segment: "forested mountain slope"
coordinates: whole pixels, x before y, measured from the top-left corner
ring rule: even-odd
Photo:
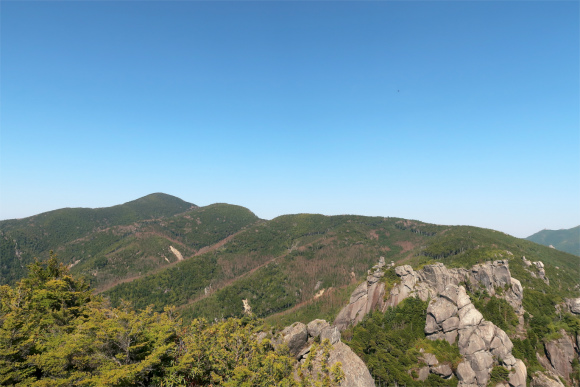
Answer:
[[[189,318],[202,316],[207,318],[241,316],[241,300],[247,298],[257,316],[263,317],[307,303],[317,297],[339,306],[343,303],[344,295],[337,301],[336,296],[347,286],[360,280],[379,255],[390,261],[409,259],[420,249],[438,226],[392,218],[352,216],[331,216],[300,214],[281,216],[270,221],[256,224],[237,234],[220,248],[176,265],[164,271],[126,284],[122,284],[105,293],[115,303],[122,299],[128,299],[138,307],[154,304],[156,309],[161,309],[168,302],[182,308],[185,316]]]
[[[577,226],[570,229],[552,230],[542,230],[526,238],[526,239],[542,245],[548,246],[552,245],[558,250],[570,253],[575,255],[580,256],[580,226]]]
[[[128,280],[169,265],[179,260],[188,258],[259,220],[253,213],[243,207],[221,204],[199,207],[167,194],[154,194],[114,207],[94,209],[62,209],[23,219],[0,222],[0,283],[13,283],[24,275],[26,265],[36,257],[46,257],[51,249],[57,253],[60,261],[70,266],[74,274],[85,275],[96,290],[108,288],[116,283]]]

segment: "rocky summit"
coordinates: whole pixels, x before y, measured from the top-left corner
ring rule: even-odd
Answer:
[[[494,368],[501,367],[506,370],[505,384],[514,387],[524,387],[528,386],[547,387],[563,385],[561,379],[569,382],[578,381],[577,368],[579,353],[580,332],[571,335],[563,329],[559,331],[559,337],[545,342],[545,354],[536,354],[544,370],[529,374],[523,359],[514,357],[514,344],[506,332],[492,322],[487,320],[472,302],[465,288],[484,290],[488,296],[503,299],[512,307],[517,316],[518,333],[524,332],[524,315],[528,315],[522,303],[524,292],[521,282],[510,274],[509,260],[497,260],[475,265],[469,269],[459,268],[450,269],[441,263],[426,265],[418,271],[408,265],[398,266],[391,269],[381,262],[370,271],[365,281],[354,290],[347,305],[339,313],[334,323],[339,330],[343,331],[361,322],[373,310],[385,311],[398,305],[409,297],[416,298],[429,302],[426,312],[424,333],[429,340],[443,340],[457,347],[462,360],[451,368],[449,364],[441,364],[433,354],[425,352],[420,359],[424,366],[417,371],[416,379],[424,381],[430,373],[446,379],[457,378],[459,387],[485,387],[494,382]],[[573,314],[579,314],[580,299],[567,299],[559,307]],[[398,279],[389,292],[385,292],[386,281],[381,281],[385,275],[385,269],[394,271]],[[549,285],[542,262],[534,262],[542,280]],[[526,267],[532,266],[523,257]]]

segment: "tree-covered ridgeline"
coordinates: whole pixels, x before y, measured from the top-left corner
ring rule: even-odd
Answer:
[[[183,258],[187,259],[236,233],[259,220],[252,212],[243,207],[225,204],[214,204],[203,207],[198,207],[171,197],[167,195],[148,195],[150,196],[123,205],[100,209],[62,209],[20,220],[0,221],[0,284],[13,284],[25,275],[27,264],[33,262],[35,256],[47,256],[49,249],[55,248],[62,262],[71,266],[71,272],[76,276],[85,276],[93,288],[101,291],[117,284],[128,278],[135,278],[157,271],[178,261],[171,247],[180,252]]]

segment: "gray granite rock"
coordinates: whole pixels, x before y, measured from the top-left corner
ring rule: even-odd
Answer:
[[[467,384],[471,384],[475,382],[475,374],[469,363],[470,362],[464,361],[458,365],[456,373],[458,380]]]
[[[526,387],[527,369],[525,365],[521,359],[517,359],[514,368],[514,372],[509,373],[509,383],[511,387]]]
[[[320,334],[323,328],[329,327],[330,325],[327,321],[319,319],[316,319],[307,324],[307,331],[309,336],[312,337],[318,337]]]

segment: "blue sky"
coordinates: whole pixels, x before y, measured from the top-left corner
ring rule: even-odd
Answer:
[[[154,192],[165,192],[202,206],[220,201],[245,206],[266,220],[287,213],[353,214],[402,217],[440,224],[464,224],[493,228],[522,238],[542,229],[568,228],[580,224],[579,3],[571,2],[186,2],[19,2],[1,2],[0,219],[23,217],[63,207],[102,207],[123,203]]]

